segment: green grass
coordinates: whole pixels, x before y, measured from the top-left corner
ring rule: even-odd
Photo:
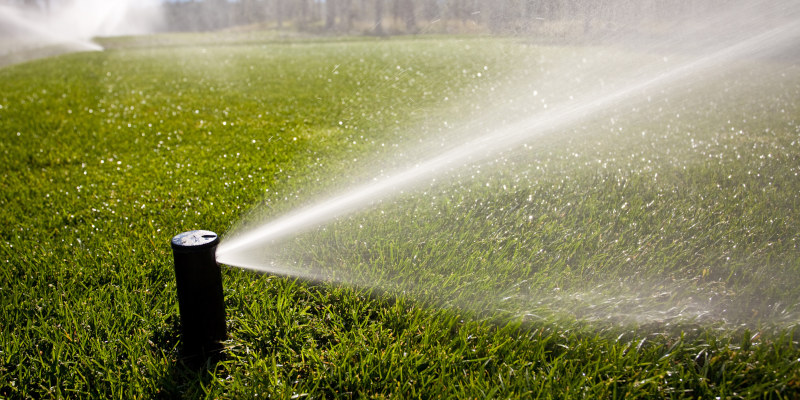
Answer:
[[[319,268],[359,277],[357,284],[312,283],[229,268],[223,269],[230,338],[224,360],[198,372],[178,360],[179,322],[168,239],[191,228],[226,232],[251,211],[273,217],[347,184],[371,160],[392,157],[423,137],[441,135],[441,120],[472,113],[486,89],[516,84],[504,76],[523,64],[555,86],[535,63],[597,57],[605,48],[538,48],[495,39],[248,40],[237,44],[184,36],[153,41],[153,46],[116,41],[107,52],[68,55],[0,69],[0,232],[2,236],[0,280],[0,396],[9,398],[308,397],[651,398],[655,397],[792,398],[800,395],[800,352],[797,334],[800,263],[798,246],[800,174],[800,69],[768,60],[735,63],[721,76],[656,94],[648,104],[621,104],[556,136],[530,142],[526,148],[451,173],[449,177],[287,242],[280,256],[302,268]]]

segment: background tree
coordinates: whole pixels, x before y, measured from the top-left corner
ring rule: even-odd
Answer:
[[[422,14],[423,18],[429,21],[432,21],[441,17],[441,11],[437,0],[422,0]]]
[[[383,14],[384,0],[375,0],[375,23],[374,30],[376,34],[380,35],[384,35],[383,22]]]
[[[391,12],[395,23],[391,30],[403,33],[417,33],[422,25],[434,31],[489,30],[500,33],[555,35],[559,38],[574,38],[579,35],[594,38],[605,32],[646,30],[658,23],[681,24],[688,19],[726,7],[733,7],[753,0],[487,0],[184,0],[164,2],[169,27],[174,30],[213,30],[239,24],[275,22],[278,28],[290,25],[302,30],[321,25],[332,31],[350,32],[360,26],[376,34],[385,34],[389,28],[384,25],[384,12]],[[44,7],[50,0],[0,0],[16,4],[39,8]],[[564,30],[572,30],[568,36]]]
[[[337,0],[325,0],[326,18],[325,27],[327,30],[331,30],[334,28],[336,21],[336,12]]]
[[[418,30],[416,19],[415,9],[413,0],[396,0],[398,3],[399,13],[405,21],[407,31],[415,34]]]
[[[353,27],[353,23],[356,15],[353,9],[353,0],[339,0],[338,4],[339,8],[339,14],[341,19],[344,24],[344,27],[347,32],[351,31]]]
[[[276,24],[279,29],[283,27],[284,9],[283,4],[283,0],[275,0],[275,14]],[[306,1],[302,1],[303,4]]]
[[[300,8],[299,6],[300,15],[298,23],[298,26],[303,29],[307,26],[309,19],[309,7],[308,0],[300,0]]]

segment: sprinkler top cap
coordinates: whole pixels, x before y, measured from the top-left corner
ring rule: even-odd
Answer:
[[[175,236],[171,239],[171,244],[173,251],[188,252],[195,252],[215,247],[219,242],[219,238],[217,234],[213,232],[205,230],[195,230],[182,233]]]

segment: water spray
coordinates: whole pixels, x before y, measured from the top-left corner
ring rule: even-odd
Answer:
[[[216,260],[216,250],[219,240],[217,233],[204,230],[196,230],[182,233],[172,238],[171,242],[174,258],[174,265],[181,323],[182,356],[191,361],[202,361],[219,354],[223,347],[222,343],[226,338],[226,321],[224,300],[220,267]]]
[[[635,81],[588,95],[580,101],[570,101],[550,108],[544,113],[530,115],[443,151],[408,168],[402,169],[348,190],[326,200],[298,210],[275,220],[234,236],[220,247],[219,256],[222,264],[278,272],[275,268],[262,266],[252,260],[247,252],[266,243],[283,238],[361,209],[366,205],[398,193],[405,188],[468,161],[475,161],[520,145],[526,141],[559,131],[589,116],[595,115],[648,90],[656,89],[685,80],[702,71],[716,68],[724,62],[736,60],[763,51],[765,43],[793,43],[800,39],[800,24],[794,21],[770,29],[736,43],[689,61],[644,74]]]

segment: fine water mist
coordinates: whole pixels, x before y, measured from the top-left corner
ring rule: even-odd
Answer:
[[[59,2],[48,2],[46,6],[29,5],[25,6],[0,5],[0,63],[9,63],[66,52],[103,50],[101,46],[93,42],[92,38],[104,36],[134,35],[151,33],[163,28],[164,20],[161,2],[157,0],[136,1],[130,0],[119,1],[85,0]]]
[[[480,274],[494,274],[479,262],[472,281],[440,274],[423,283],[393,281],[394,277],[377,273],[377,277],[333,268],[324,261],[319,267],[296,267],[298,260],[324,250],[314,249],[313,241],[293,246],[291,240],[308,232],[342,230],[341,220],[350,214],[372,210],[392,198],[432,187],[431,181],[466,179],[461,172],[469,170],[471,165],[486,165],[538,142],[558,143],[572,139],[569,133],[585,123],[596,124],[599,117],[619,120],[624,118],[613,115],[621,109],[632,109],[675,88],[699,84],[722,76],[729,66],[757,60],[780,58],[793,51],[800,38],[800,22],[797,5],[778,2],[746,2],[741,7],[685,22],[685,26],[671,35],[646,39],[640,34],[615,38],[613,44],[607,44],[609,59],[581,60],[594,67],[572,65],[576,60],[547,60],[547,72],[534,74],[529,71],[540,66],[523,66],[507,79],[512,83],[499,94],[486,95],[504,102],[483,106],[474,115],[459,122],[445,137],[430,140],[408,153],[421,155],[403,161],[405,168],[392,160],[371,170],[384,171],[351,188],[267,221],[249,224],[246,230],[229,232],[218,248],[217,259],[222,264],[308,279],[331,280],[367,287],[376,287],[408,293],[437,291],[430,285],[452,286],[463,298],[442,301],[445,305],[498,311],[535,318],[544,318],[566,312],[586,320],[643,323],[677,320],[741,321],[726,309],[737,307],[737,300],[726,297],[724,287],[711,296],[723,300],[695,300],[719,282],[701,285],[691,279],[669,279],[621,284],[596,278],[594,290],[559,289],[543,298],[543,291],[517,290],[528,281],[521,275],[515,284],[492,285]],[[381,262],[406,262],[392,255]],[[795,316],[783,316],[785,323],[796,324]],[[614,58],[614,51],[624,51],[628,58]],[[537,46],[519,46],[533,53]],[[590,132],[585,140],[593,140]]]
[[[693,74],[706,73],[712,68],[717,68],[722,64],[761,51],[766,44],[784,43],[800,39],[800,23],[781,26],[701,58],[673,66],[625,86],[562,104],[535,115],[498,128],[485,135],[479,136],[427,160],[422,160],[406,169],[379,178],[312,206],[296,211],[236,237],[220,246],[218,253],[224,263],[234,265],[241,263],[236,257],[247,250],[325,223],[349,212],[361,209],[422,180],[430,178],[449,168],[458,167],[466,161],[478,161],[538,136],[551,135],[585,118],[589,118],[606,109],[643,92],[674,83]]]

